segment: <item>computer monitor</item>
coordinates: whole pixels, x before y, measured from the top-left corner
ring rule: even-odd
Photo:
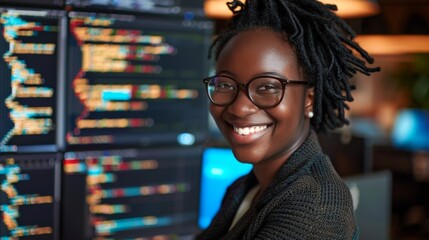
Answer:
[[[62,217],[61,240],[92,239],[188,239],[195,235],[199,229],[197,225],[200,159],[202,152],[201,147],[179,147],[177,148],[123,149],[95,151],[66,152],[64,156],[63,169]]]
[[[192,145],[205,140],[208,127],[208,114],[207,99],[202,81],[208,74],[207,54],[211,40],[212,22],[207,20],[187,19],[165,16],[160,17],[79,12],[69,12],[69,21],[67,89],[67,111],[66,144],[69,149],[77,146],[92,147],[115,145],[124,145],[149,146],[165,144]]]
[[[32,239],[36,240],[47,239],[59,240],[59,234],[60,169],[59,160],[59,155],[55,153],[34,153],[32,154],[14,154],[0,155],[0,239]]]
[[[60,39],[65,13],[61,11],[33,8],[0,7],[1,18],[0,25],[0,117],[0,152],[41,152],[57,150],[57,135],[61,122],[57,120],[57,108],[58,86],[61,79],[60,75],[62,68],[60,67],[62,43]]]
[[[352,196],[356,220],[359,227],[360,239],[371,240],[386,240],[390,239],[390,223],[392,194],[392,177],[390,171],[381,171],[377,172],[368,173],[345,178],[345,181],[349,188]]]
[[[122,1],[100,0],[66,0],[66,4],[74,8],[79,9],[84,9],[108,11],[123,12],[147,13],[164,14],[174,14],[193,13],[201,15],[203,14],[203,1],[199,0],[166,0],[162,1],[158,0],[134,0]]]
[[[58,8],[64,7],[64,0],[38,0],[36,1],[32,0],[1,0],[0,4],[4,5],[17,6],[27,6],[36,7],[34,6],[40,7],[44,7],[55,8],[60,9]]]
[[[207,228],[218,210],[219,210],[222,199],[228,186],[239,177],[251,172],[252,165],[240,163],[234,156],[231,149],[227,148],[206,148],[203,153],[201,171],[200,200],[200,205],[198,223],[201,229]]]

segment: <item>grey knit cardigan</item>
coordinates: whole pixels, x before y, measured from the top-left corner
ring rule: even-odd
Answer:
[[[207,229],[200,233],[196,239],[201,240],[241,239],[245,240],[292,239],[315,239],[319,240],[350,239],[359,239],[359,234],[354,215],[351,195],[348,188],[335,171],[328,157],[323,154],[315,132],[311,131],[308,137],[304,142],[290,157],[275,176],[271,184],[265,191],[260,199],[256,201],[229,232],[229,229],[238,207],[248,191],[258,183],[252,172],[238,179],[228,188],[223,200],[219,211]]]

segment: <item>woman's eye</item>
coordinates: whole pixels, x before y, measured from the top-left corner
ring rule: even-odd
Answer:
[[[219,82],[217,85],[217,89],[226,90],[234,90],[234,88],[233,84],[226,82]]]
[[[270,85],[266,84],[268,85],[263,85],[259,86],[259,90],[268,90],[273,89],[276,87],[272,85]]]
[[[259,85],[257,89],[258,92],[271,93],[275,93],[282,90],[281,89],[279,86],[278,86],[271,84],[262,84],[264,85]]]

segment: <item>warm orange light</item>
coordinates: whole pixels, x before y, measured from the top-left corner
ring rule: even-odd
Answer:
[[[380,11],[380,7],[376,1],[372,0],[318,0],[326,4],[332,4],[336,5],[338,9],[336,13],[341,17],[344,18],[350,18],[365,17],[375,15],[379,13]]]
[[[207,17],[214,18],[229,18],[232,16],[232,12],[227,8],[226,2],[229,2],[229,0],[205,0],[204,5],[204,11]]]
[[[380,9],[379,5],[373,0],[320,0],[321,2],[326,3],[333,4],[337,5],[338,9],[337,13],[340,17],[344,18],[348,18],[363,17],[374,15],[379,13]],[[204,5],[204,10],[207,17],[214,18],[230,18],[232,15],[225,2],[229,2],[232,0],[205,0]]]
[[[356,38],[356,40],[360,45],[360,46],[366,50],[371,54],[378,55],[395,55],[402,54],[425,53],[429,53],[429,35],[361,35]]]

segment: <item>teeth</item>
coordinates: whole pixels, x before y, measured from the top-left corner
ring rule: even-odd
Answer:
[[[240,135],[248,135],[252,133],[256,133],[261,131],[267,128],[267,125],[262,125],[264,126],[256,126],[241,128],[234,126],[234,131]]]

